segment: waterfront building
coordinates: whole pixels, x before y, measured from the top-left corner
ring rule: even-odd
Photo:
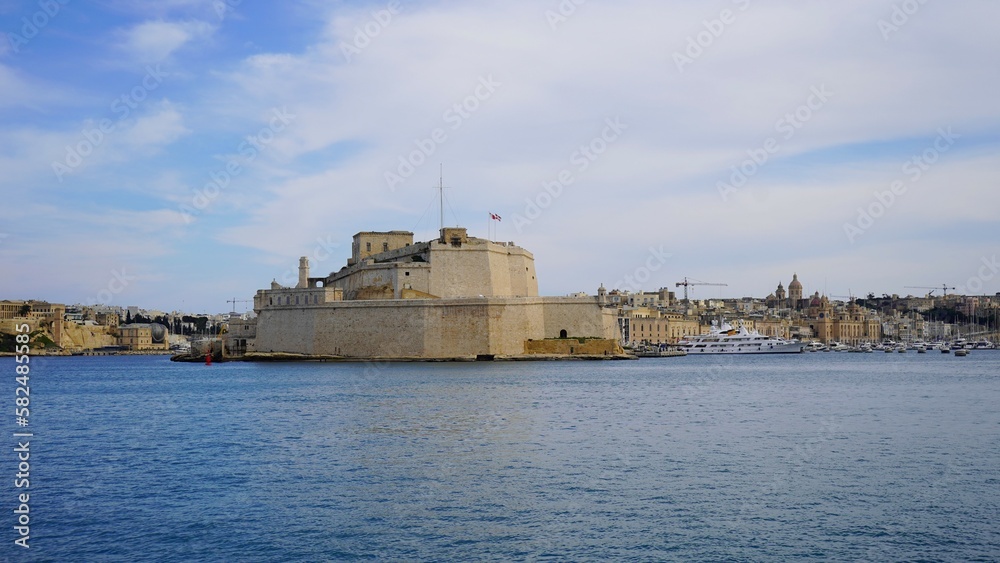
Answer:
[[[119,331],[118,344],[126,349],[130,351],[138,351],[169,350],[169,345],[167,334],[167,328],[162,325],[156,324],[128,324],[119,327]]]
[[[667,312],[644,307],[623,310],[622,317],[624,329],[626,333],[625,342],[632,347],[644,344],[675,344],[682,338],[686,336],[701,334],[706,331],[707,327],[702,325],[697,318],[691,318],[679,313]]]

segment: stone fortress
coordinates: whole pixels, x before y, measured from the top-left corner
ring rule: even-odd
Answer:
[[[257,291],[253,301],[258,320],[247,350],[258,355],[287,355],[365,359],[492,359],[499,356],[517,357],[538,354],[578,356],[621,356],[616,309],[604,307],[602,290],[597,297],[539,297],[533,254],[511,242],[503,243],[468,236],[465,228],[441,228],[439,239],[414,243],[411,231],[363,232],[354,235],[351,258],[343,269],[324,277],[310,277],[308,258],[300,258],[298,284],[291,289],[272,282],[270,289]]]

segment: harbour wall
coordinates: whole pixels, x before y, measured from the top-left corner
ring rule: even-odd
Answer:
[[[526,341],[565,337],[591,337],[618,340],[618,326],[614,311],[602,308],[594,298],[525,297],[521,298],[482,298],[346,301],[297,306],[267,307],[260,310],[253,352],[279,352],[317,356],[341,356],[351,358],[460,358],[484,355],[524,355]]]

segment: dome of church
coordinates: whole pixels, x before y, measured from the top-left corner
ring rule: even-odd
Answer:
[[[797,277],[797,274],[793,274],[793,279],[790,283],[788,287],[790,288],[788,289],[802,289],[803,285],[799,281]]]

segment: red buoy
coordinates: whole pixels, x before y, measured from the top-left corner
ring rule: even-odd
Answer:
[[[207,353],[205,359],[205,365],[212,365],[212,357],[211,353]]]

